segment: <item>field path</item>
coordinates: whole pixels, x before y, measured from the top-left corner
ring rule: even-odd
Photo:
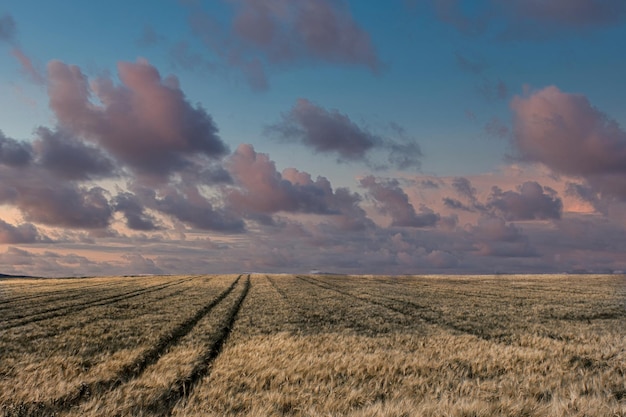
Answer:
[[[170,350],[174,348],[186,336],[195,329],[198,323],[208,315],[234,291],[243,276],[239,275],[227,288],[200,309],[192,316],[177,325],[169,332],[161,336],[155,344],[147,349],[132,362],[125,365],[111,378],[81,384],[73,392],[48,402],[36,402],[16,404],[3,410],[5,417],[50,416],[61,415],[74,409],[84,402],[89,400],[95,395],[103,396],[140,377],[148,367],[156,363]],[[229,332],[236,315],[250,284],[249,276],[239,297],[235,309],[226,318],[218,336],[212,345],[208,348],[205,356],[208,360],[207,365],[216,357]],[[206,372],[201,366],[191,374],[180,381],[175,381],[172,385],[172,392],[186,392],[190,390],[194,382]],[[174,398],[183,398],[174,394],[167,397],[168,401]]]
[[[242,291],[239,295],[223,320],[212,342],[203,353],[202,356],[190,373],[178,379],[171,384],[169,391],[165,392],[157,398],[146,407],[146,411],[151,415],[158,416],[171,416],[173,409],[179,401],[188,397],[192,392],[194,388],[203,378],[209,374],[211,367],[213,363],[220,353],[232,330],[238,314],[251,286],[250,275],[248,275]]]

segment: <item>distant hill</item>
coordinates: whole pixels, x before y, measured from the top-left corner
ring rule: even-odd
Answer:
[[[30,276],[20,275],[9,275],[0,273],[0,279],[13,278],[34,278]]]

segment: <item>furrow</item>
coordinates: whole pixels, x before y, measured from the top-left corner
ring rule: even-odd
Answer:
[[[86,290],[92,290],[99,287],[109,287],[114,288],[119,286],[117,282],[105,282],[96,284],[81,286],[77,288],[56,289],[53,291],[47,291],[44,293],[40,293],[21,296],[0,301],[0,311],[15,308],[12,304],[24,302],[30,302],[41,299],[45,299],[45,302],[52,302],[66,299],[73,294],[82,294]]]
[[[462,333],[469,334],[485,340],[493,341],[494,337],[488,334],[461,326],[455,324],[449,321],[443,319],[443,314],[437,311],[409,301],[378,295],[374,295],[366,293],[370,298],[360,297],[346,291],[340,290],[322,282],[316,280],[310,277],[305,278],[298,275],[299,279],[322,288],[335,291],[341,294],[366,302],[386,308],[404,315],[420,319],[429,324],[445,328]],[[411,312],[404,308],[399,308],[379,300],[382,299],[397,303],[414,310]],[[436,314],[436,318],[431,317],[424,312]]]
[[[123,294],[101,298],[92,301],[54,308],[37,313],[35,317],[31,316],[27,316],[15,317],[9,320],[18,320],[2,327],[0,330],[5,330],[33,323],[81,311],[89,308],[111,304],[124,300],[136,297],[144,294],[161,290],[191,280],[192,278],[153,286],[148,288],[136,290]]]
[[[53,416],[68,410],[87,400],[97,393],[101,393],[114,390],[124,384],[140,376],[147,367],[157,362],[166,351],[174,346],[185,336],[191,332],[195,325],[230,294],[240,280],[241,274],[221,293],[192,316],[177,326],[170,332],[164,335],[150,348],[143,352],[141,356],[131,363],[125,366],[113,377],[109,379],[82,384],[69,394],[54,400],[48,403],[36,402],[24,404],[18,404],[12,407],[12,411],[5,415],[5,417],[18,417]],[[249,278],[246,285],[249,286]]]
[[[169,390],[161,395],[147,407],[145,411],[150,414],[156,416],[171,416],[173,408],[179,401],[188,397],[200,380],[209,374],[212,364],[219,355],[232,330],[238,314],[251,286],[250,275],[248,275],[242,291],[219,328],[218,332],[215,339],[210,345],[198,363],[188,375],[175,381],[171,386]]]

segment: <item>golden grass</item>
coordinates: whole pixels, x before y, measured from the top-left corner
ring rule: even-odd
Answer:
[[[0,283],[0,386],[0,410],[3,416],[53,415],[62,416],[352,416],[626,416],[626,278],[622,276],[427,276],[421,277],[256,275],[238,276],[112,278],[43,281],[11,280]],[[59,297],[65,290],[73,295],[68,300]]]

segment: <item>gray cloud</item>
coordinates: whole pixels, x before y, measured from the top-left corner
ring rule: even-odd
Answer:
[[[444,197],[442,200],[445,206],[452,209],[461,210],[471,212],[475,210],[473,208],[466,205],[460,201],[456,199],[448,197]]]
[[[316,105],[305,99],[299,99],[290,112],[284,114],[282,122],[269,127],[269,132],[276,132],[285,140],[296,140],[312,148],[317,152],[326,153],[338,153],[342,160],[358,160],[363,159],[368,151],[382,142],[381,138],[361,128],[353,122],[345,115],[340,113],[336,110],[330,111]]]
[[[387,153],[388,162],[396,168],[402,169],[419,167],[422,154],[419,145],[413,140],[406,137],[402,128],[394,124],[391,128],[399,138],[383,137],[357,125],[346,115],[336,110],[327,110],[305,99],[299,99],[291,110],[282,116],[282,121],[268,127],[265,132],[270,135],[276,135],[284,141],[290,141],[299,142],[320,153],[337,154],[340,161],[360,161],[371,163],[368,157],[374,150],[380,150]]]
[[[483,217],[478,220],[477,225],[468,227],[470,235],[478,254],[482,256],[507,257],[515,258],[518,257],[533,257],[537,256],[537,252],[530,244],[527,236],[522,233],[523,232],[512,224],[507,224],[503,219],[495,217]]]
[[[46,242],[51,242],[50,239],[40,233],[34,225],[30,223],[25,223],[15,226],[7,223],[0,219],[0,243],[5,244],[22,244]]]
[[[15,40],[17,31],[16,26],[15,20],[13,18],[10,14],[3,14],[0,18],[0,41],[12,42]]]
[[[504,192],[497,187],[493,187],[487,206],[495,210],[507,220],[533,220],[560,219],[563,205],[562,201],[557,195],[555,191],[547,187],[543,187],[536,182],[529,181],[524,183],[518,187],[518,191],[508,191]]]
[[[479,58],[471,58],[464,55],[457,51],[455,55],[456,62],[459,68],[464,71],[472,74],[479,75],[483,73],[487,66],[483,59]]]
[[[329,0],[237,0],[226,3],[234,5],[234,17],[229,27],[224,27],[220,22],[197,7],[192,7],[190,18],[190,25],[194,34],[215,54],[220,57],[224,65],[238,69],[244,76],[253,89],[260,90],[267,89],[269,84],[266,69],[269,65],[279,67],[287,65],[312,62],[321,62],[346,65],[364,66],[375,72],[379,72],[382,66],[368,34],[353,18],[346,2]]]
[[[372,176],[368,176],[360,180],[360,185],[368,190],[369,194],[376,202],[381,213],[390,215],[392,219],[391,227],[430,227],[435,226],[440,219],[439,214],[424,206],[420,207],[420,213],[416,212],[414,207],[409,201],[408,196],[400,186],[397,180],[393,180],[381,181]]]
[[[470,13],[463,6],[463,0],[427,0],[422,3],[428,4],[440,20],[452,26],[465,35],[476,36],[492,33],[499,39],[506,40],[541,40],[564,33],[573,32],[583,33],[590,30],[613,26],[622,23],[626,18],[626,4],[620,0],[555,0],[549,1],[527,0],[491,0],[481,4]]]
[[[473,202],[476,201],[476,194],[477,190],[472,186],[471,181],[464,177],[457,177],[453,179],[451,184],[457,193],[462,196]]]
[[[124,215],[126,219],[126,223],[127,227],[133,230],[146,231],[159,230],[160,228],[156,223],[154,217],[147,214],[139,199],[134,195],[128,192],[124,192],[118,194],[113,200],[114,207],[115,211],[121,211]]]
[[[190,184],[171,184],[161,187],[158,192],[153,189],[136,185],[134,191],[139,202],[146,207],[168,215],[184,223],[201,230],[209,230],[227,233],[241,233],[245,231],[245,223],[233,213],[224,209],[215,207],[208,198],[204,196],[196,185]],[[138,201],[128,195],[123,198],[125,210],[137,214],[138,208],[128,208],[129,202]],[[151,219],[144,214],[142,218],[146,221]]]
[[[19,141],[5,136],[1,130],[0,132],[0,164],[16,167],[28,165],[31,161],[32,157],[32,149],[30,145],[24,142]]]
[[[53,131],[44,127],[39,127],[36,132],[38,139],[34,141],[33,146],[38,164],[62,178],[74,180],[82,180],[112,176],[116,169],[113,161],[98,148],[86,144],[66,132],[60,131]]]
[[[95,79],[90,88],[86,78],[77,66],[69,66],[59,61],[48,63],[50,105],[62,127],[76,135],[93,141],[137,172],[163,178],[189,165],[191,156],[199,154],[212,158],[220,158],[229,151],[218,135],[218,130],[210,115],[201,107],[191,105],[179,87],[177,78],[171,76],[163,79],[155,68],[145,61],[140,60],[135,63],[119,62],[118,68],[121,85],[117,86],[108,78]],[[92,94],[96,94],[102,105],[95,105],[89,100]]]

